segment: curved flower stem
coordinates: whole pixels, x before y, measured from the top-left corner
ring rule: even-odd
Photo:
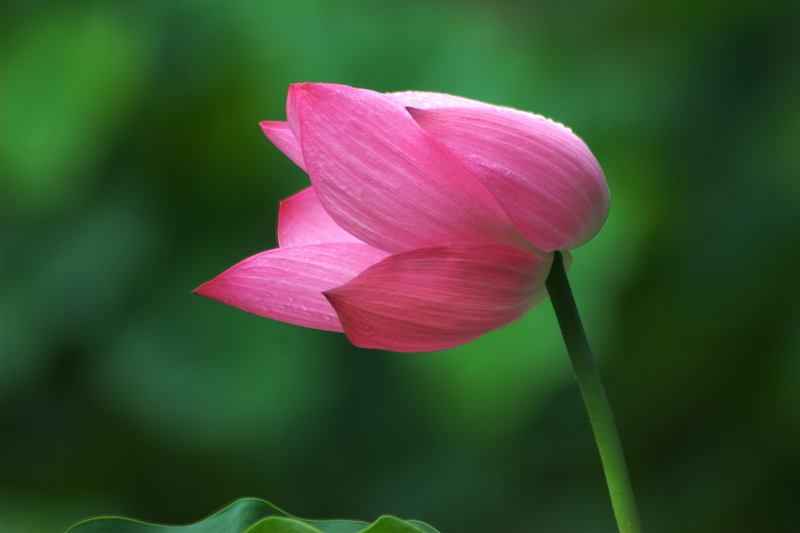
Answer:
[[[561,253],[555,251],[555,258],[546,284],[573,367],[575,375],[591,424],[603,467],[614,513],[620,533],[641,533],[640,522],[619,435],[606,393],[583,328],[566,274]]]

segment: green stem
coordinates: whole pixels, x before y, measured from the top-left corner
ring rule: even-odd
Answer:
[[[603,467],[614,513],[620,533],[641,533],[640,522],[619,435],[606,393],[583,328],[566,274],[561,253],[557,252],[546,284],[573,367],[575,375],[591,424]]]

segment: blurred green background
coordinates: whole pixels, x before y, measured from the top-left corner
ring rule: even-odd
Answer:
[[[656,4],[617,0],[600,3],[518,2],[233,1],[37,2],[5,1],[0,19],[2,205],[0,323],[0,530],[10,533],[58,531],[86,516],[113,512],[166,523],[195,520],[241,495],[262,496],[300,516],[373,518],[384,512],[427,520],[445,533],[612,532],[614,525],[594,443],[550,307],[543,303],[520,322],[458,349],[427,355],[390,354],[351,348],[342,336],[275,323],[190,294],[194,287],[246,256],[275,246],[276,202],[307,185],[307,177],[266,141],[257,121],[283,118],[286,87],[292,81],[330,81],[382,90],[424,89],[448,92],[532,110],[567,123],[587,141],[605,169],[613,194],[611,218],[596,239],[576,251],[570,276],[616,412],[647,532],[796,532],[800,459],[800,16],[796,2],[679,2]]]

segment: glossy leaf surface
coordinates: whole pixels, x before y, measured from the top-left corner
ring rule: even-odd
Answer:
[[[371,524],[362,521],[334,519],[330,520],[307,520],[294,517],[266,501],[254,498],[243,498],[236,501],[204,519],[187,525],[169,525],[150,523],[114,516],[92,518],[72,526],[66,533],[438,533],[435,529],[421,522],[412,520],[407,521],[391,516],[382,516]]]

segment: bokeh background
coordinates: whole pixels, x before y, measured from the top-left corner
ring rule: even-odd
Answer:
[[[190,294],[190,290],[240,259],[275,245],[276,202],[305,186],[308,179],[261,136],[258,120],[283,118],[286,86],[293,81],[330,81],[382,90],[427,89],[453,93],[532,110],[566,122],[588,142],[605,169],[613,194],[611,218],[595,240],[574,252],[573,285],[615,408],[647,532],[796,532],[800,465],[800,18],[796,2],[537,2],[226,1],[34,2],[5,0],[0,18],[2,207],[0,321],[0,530],[10,533],[59,531],[80,518],[108,512],[173,523],[198,519],[240,495],[262,496],[300,516],[372,519],[383,512],[426,520],[447,533],[612,532],[613,519],[592,437],[549,304],[539,306],[523,320],[458,349],[420,356],[356,350],[341,336],[271,322]]]

